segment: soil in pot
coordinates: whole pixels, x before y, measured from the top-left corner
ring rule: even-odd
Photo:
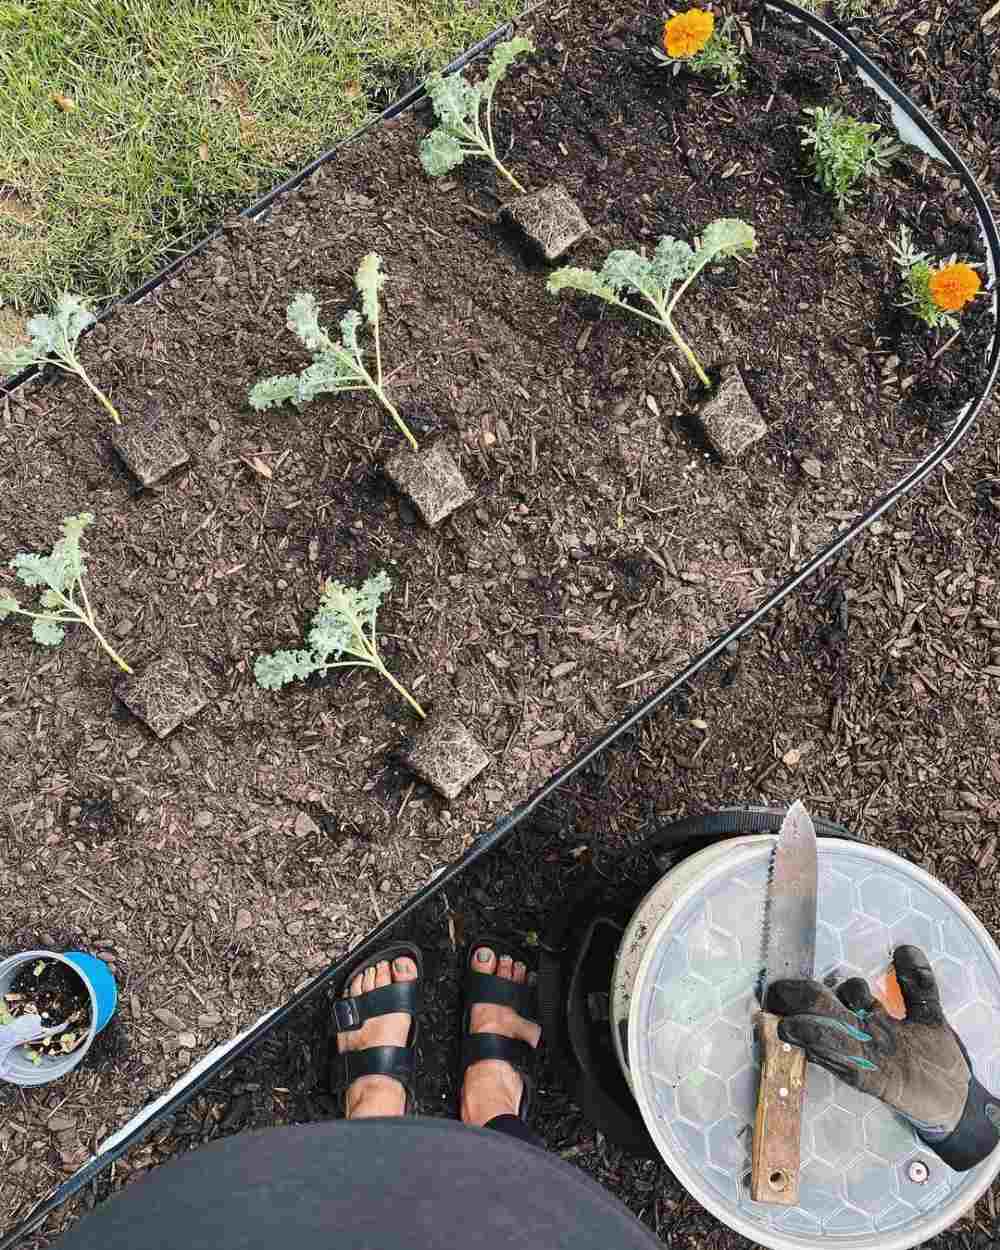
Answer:
[[[3,996],[3,1006],[12,1018],[24,1015],[38,1015],[45,1028],[65,1023],[67,1027],[61,1032],[32,1043],[28,1049],[44,1056],[56,1056],[71,1053],[86,1041],[92,1017],[90,994],[81,977],[62,961],[40,959],[23,967],[13,979],[10,990]]]
[[[579,207],[562,186],[550,185],[505,203],[498,212],[499,218],[515,225],[523,234],[529,243],[546,261],[553,262],[564,255],[589,232],[590,227]]]

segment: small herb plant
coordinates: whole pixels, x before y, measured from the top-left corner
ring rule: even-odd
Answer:
[[[426,714],[420,705],[386,668],[377,650],[376,614],[391,583],[385,571],[380,571],[355,589],[331,579],[325,582],[320,599],[320,605],[307,634],[308,649],[278,651],[258,658],[254,667],[256,681],[263,689],[277,689],[294,680],[306,678],[333,668],[358,666],[372,668],[388,681],[423,720]],[[353,658],[341,661],[342,654]]]
[[[340,342],[335,341],[319,326],[317,301],[311,293],[297,293],[288,306],[286,324],[313,355],[313,363],[298,375],[275,376],[258,382],[250,391],[249,404],[257,410],[265,410],[289,401],[299,408],[321,394],[370,390],[389,413],[414,450],[418,449],[417,441],[386,394],[381,359],[379,292],[385,281],[381,268],[381,256],[370,252],[361,260],[354,284],[361,294],[363,314],[372,334],[375,351],[375,370],[366,368],[358,334],[363,315],[352,308],[340,321]]]
[[[571,267],[558,268],[549,278],[548,290],[553,293],[569,288],[594,296],[665,328],[704,386],[710,387],[710,380],[692,350],[680,335],[673,321],[673,313],[680,299],[699,273],[712,261],[754,251],[756,244],[755,230],[742,220],[722,218],[711,222],[702,233],[700,249],[696,252],[684,241],[666,235],[659,240],[651,260],[632,250],[616,250],[609,254],[600,272]],[[654,310],[651,314],[628,303],[622,293],[634,293],[641,296]]]
[[[80,543],[82,531],[94,521],[94,514],[83,513],[63,519],[61,527],[63,536],[54,545],[49,555],[18,553],[11,562],[18,578],[28,587],[46,587],[40,598],[41,612],[22,607],[18,600],[9,594],[0,593],[0,622],[12,614],[32,618],[32,633],[36,642],[46,646],[57,646],[64,640],[66,624],[82,624],[90,630],[102,648],[121,670],[131,674],[132,669],[113,648],[99,629],[88,597],[84,580],[87,571]]]
[[[517,56],[534,51],[534,45],[526,38],[519,37],[497,44],[482,83],[470,84],[460,72],[444,76],[437,72],[428,77],[425,86],[440,124],[421,141],[420,159],[424,169],[430,176],[439,176],[462,164],[467,156],[487,157],[501,176],[517,191],[523,194],[525,189],[499,159],[493,134],[492,113],[493,97],[497,86]]]
[[[743,84],[742,59],[733,16],[727,16],[717,28],[715,18],[710,11],[695,8],[676,15],[665,23],[662,37],[663,49],[652,48],[654,55],[665,64],[671,65],[675,76],[685,65],[697,74],[714,76],[721,82],[723,92],[739,89]]]
[[[896,264],[903,274],[903,305],[933,329],[943,325],[957,331],[960,323],[951,313],[959,311],[979,293],[981,281],[973,266],[957,261],[954,254],[949,261],[934,269],[928,255],[915,249],[909,229],[904,224],[900,229],[899,243],[890,243]]]
[[[836,199],[838,209],[843,212],[849,202],[857,196],[855,186],[862,177],[887,167],[900,146],[885,138],[875,138],[880,128],[877,124],[861,122],[837,109],[820,106],[803,110],[813,119],[812,124],[799,127],[804,136],[800,146],[813,148],[811,156],[817,182]]]
[[[79,377],[109,413],[116,425],[120,425],[122,420],[118,410],[90,379],[76,353],[80,333],[96,322],[96,318],[83,299],[65,292],[58,296],[51,314],[37,314],[27,321],[26,328],[31,341],[29,345],[14,347],[0,352],[0,373],[13,374],[32,366],[51,365]]]

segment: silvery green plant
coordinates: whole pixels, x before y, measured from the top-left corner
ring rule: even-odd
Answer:
[[[388,670],[380,657],[377,646],[376,617],[383,598],[391,584],[386,572],[380,571],[355,589],[333,579],[325,581],[320,598],[320,606],[306,635],[307,649],[281,650],[258,658],[254,666],[255,680],[263,689],[277,689],[293,681],[340,667],[364,667],[373,669],[388,681],[423,720],[426,714],[414,698]]]
[[[499,159],[493,134],[492,115],[493,97],[497,86],[516,56],[534,51],[534,45],[527,38],[517,37],[495,46],[484,81],[471,85],[459,71],[446,76],[436,72],[427,77],[425,87],[440,125],[421,141],[420,159],[424,169],[430,176],[439,176],[462,164],[467,156],[486,157],[514,189],[523,194],[525,189]]]
[[[12,614],[31,618],[34,641],[46,646],[56,647],[64,640],[66,624],[81,624],[88,628],[104,651],[126,674],[133,671],[106,639],[98,626],[88,596],[84,579],[87,574],[84,554],[80,546],[81,533],[95,520],[92,513],[82,513],[64,519],[61,525],[62,535],[48,555],[18,553],[11,562],[18,578],[28,587],[45,587],[40,597],[41,611],[29,610],[10,594],[0,593],[0,622]]]
[[[116,425],[120,425],[122,420],[118,410],[89,377],[77,354],[77,344],[82,332],[97,321],[85,300],[66,291],[58,296],[51,314],[36,314],[27,321],[26,329],[31,341],[29,345],[17,346],[0,352],[0,374],[14,374],[32,366],[51,365],[79,377],[109,413]]]
[[[566,289],[573,289],[596,297],[665,328],[704,386],[709,387],[711,382],[694,353],[679,333],[673,319],[674,310],[691,283],[710,262],[756,250],[755,229],[740,219],[721,218],[711,222],[702,232],[700,248],[696,253],[686,241],[663,235],[650,258],[631,250],[614,250],[608,256],[600,272],[565,266],[552,272],[546,288],[554,294]],[[653,309],[652,313],[636,307],[624,297],[636,293]]]
[[[250,391],[249,404],[257,410],[265,410],[289,401],[299,408],[321,394],[370,390],[389,413],[414,450],[418,449],[417,441],[386,393],[381,358],[379,293],[386,279],[381,270],[381,257],[373,252],[363,258],[356,273],[355,285],[361,296],[362,312],[352,309],[340,321],[340,342],[333,339],[319,326],[317,301],[311,293],[297,293],[288,306],[286,324],[313,355],[313,363],[297,375],[276,376],[259,381]],[[375,368],[367,368],[359,340],[362,313],[374,340]]]
[[[876,138],[881,126],[873,123],[864,123],[836,109],[820,106],[802,110],[813,119],[811,124],[798,127],[803,134],[800,146],[812,148],[811,158],[817,182],[835,198],[839,210],[843,212],[850,201],[857,197],[856,185],[861,178],[886,168],[901,147],[887,138]]]

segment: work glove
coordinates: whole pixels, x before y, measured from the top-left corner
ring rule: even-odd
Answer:
[[[835,994],[815,980],[778,980],[767,987],[766,1010],[783,1017],[778,1027],[778,1037],[803,1049],[807,1057],[853,1087],[887,1104],[912,1125],[920,1139],[952,1169],[963,1172],[979,1164],[1000,1142],[1000,1098],[987,1092],[975,1078],[967,1049],[944,1017],[936,978],[922,949],[905,944],[894,951],[895,972],[908,1016],[901,1021],[891,1016],[876,999],[864,978],[853,978],[842,983]]]

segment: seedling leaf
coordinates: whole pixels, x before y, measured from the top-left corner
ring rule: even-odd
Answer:
[[[463,163],[466,153],[458,138],[439,127],[423,139],[420,148],[420,160],[425,171],[431,176],[441,176]]]
[[[255,679],[263,689],[276,689],[293,680],[302,679],[332,667],[357,666],[375,669],[407,700],[421,718],[426,714],[413,697],[387,670],[378,652],[376,630],[377,611],[391,583],[385,571],[379,571],[356,589],[332,578],[324,583],[318,609],[307,632],[308,650],[284,650],[257,658],[254,667]],[[351,656],[349,660],[340,660],[343,655]]]
[[[116,424],[122,422],[119,413],[103,393],[93,384],[76,354],[78,340],[83,331],[95,323],[96,317],[83,299],[65,291],[58,296],[51,313],[39,313],[28,319],[26,329],[31,341],[30,346],[22,346],[0,352],[0,373],[12,374],[32,365],[44,365],[54,358],[65,371],[76,373],[109,412]]]
[[[250,406],[259,411],[264,411],[290,401],[298,406],[299,379],[294,375],[282,375],[261,380],[252,387],[248,399]]]
[[[355,284],[362,297],[362,311],[370,326],[375,326],[379,318],[379,293],[386,279],[381,272],[381,257],[372,251],[363,258],[356,273]]]
[[[58,646],[65,637],[65,623],[75,622],[85,625],[105,651],[124,672],[131,673],[131,669],[108,642],[99,628],[83,583],[87,572],[84,554],[80,546],[82,531],[95,520],[90,512],[64,518],[62,525],[62,537],[56,541],[49,555],[34,553],[17,553],[11,563],[19,579],[28,587],[47,587],[39,597],[40,612],[23,606],[10,595],[0,596],[0,620],[11,614],[23,616],[31,620],[33,638],[44,646]]]
[[[672,319],[674,308],[697,274],[714,259],[734,256],[743,251],[753,252],[757,244],[754,228],[739,219],[716,219],[703,232],[701,249],[696,253],[685,241],[664,235],[657,244],[652,260],[633,250],[623,249],[611,251],[599,273],[574,267],[564,267],[552,272],[546,288],[554,294],[568,287],[595,296],[664,327],[705,386],[710,386],[710,380],[690,348],[680,335]],[[623,295],[631,293],[639,294],[653,310],[648,312],[627,302]]]
[[[286,326],[296,334],[308,350],[317,351],[329,345],[329,339],[318,323],[318,305],[314,295],[310,293],[298,293],[292,298],[287,310]]]
[[[278,689],[292,681],[307,678],[316,668],[312,653],[305,650],[280,650],[271,654],[258,657],[254,666],[255,679],[263,689]]]
[[[485,77],[479,85],[470,84],[459,71],[446,76],[436,71],[427,78],[425,87],[440,125],[421,141],[419,153],[422,166],[430,176],[440,176],[463,162],[466,156],[480,156],[488,158],[500,174],[521,194],[525,189],[500,161],[493,136],[492,107],[495,89],[517,56],[534,50],[534,45],[522,36],[496,45]]]
[[[321,394],[369,389],[392,417],[414,450],[418,449],[416,440],[387,395],[383,381],[379,321],[379,292],[385,280],[381,270],[381,258],[375,253],[370,253],[361,260],[354,283],[360,293],[364,315],[370,327],[375,347],[375,367],[366,365],[358,336],[363,316],[356,310],[348,311],[340,321],[340,342],[333,341],[319,324],[317,300],[310,292],[297,293],[288,305],[286,323],[313,355],[313,361],[298,375],[280,375],[260,380],[251,389],[248,396],[249,405],[260,412],[290,402],[299,408]]]
[[[32,634],[36,642],[48,646],[57,646],[65,639],[65,628],[50,619],[38,618],[32,621]]]

